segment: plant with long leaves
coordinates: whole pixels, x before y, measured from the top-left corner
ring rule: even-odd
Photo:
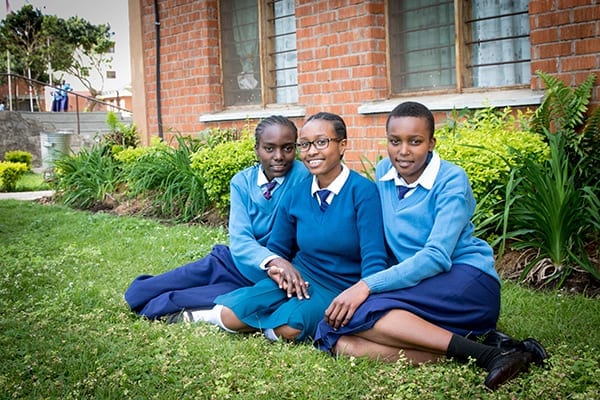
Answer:
[[[504,221],[504,240],[511,239],[517,241],[512,245],[516,249],[538,249],[537,256],[526,265],[521,275],[522,280],[535,269],[552,269],[552,273],[547,275],[546,283],[556,280],[559,288],[575,267],[579,267],[591,274],[595,279],[600,279],[600,273],[591,263],[585,249],[585,240],[592,231],[597,233],[600,225],[597,196],[593,193],[598,189],[589,186],[578,187],[565,150],[566,140],[562,132],[550,133],[544,129],[550,148],[550,158],[542,164],[526,158],[522,166],[511,171],[505,204]]]
[[[592,73],[579,86],[573,87],[568,86],[557,77],[538,71],[537,74],[544,83],[546,88],[544,101],[536,110],[530,125],[532,131],[544,135],[545,130],[551,133],[561,132],[565,140],[565,150],[577,185],[582,186],[597,182],[600,174],[600,107],[596,108],[588,118],[587,112],[596,76]]]
[[[119,184],[123,182],[119,162],[115,161],[109,154],[108,147],[101,145],[96,145],[91,148],[82,148],[77,154],[64,156],[53,162],[55,174],[55,180],[54,184],[59,198],[66,205],[77,208],[90,209],[102,203],[107,197],[115,193]]]
[[[188,137],[176,136],[177,144],[176,148],[162,144],[157,146],[151,151],[144,154],[127,169],[128,192],[133,196],[140,195],[152,199],[154,208],[161,217],[172,218],[178,222],[189,222],[201,217],[208,207],[208,202],[204,185],[204,180],[198,172],[191,167],[191,156],[200,146]]]

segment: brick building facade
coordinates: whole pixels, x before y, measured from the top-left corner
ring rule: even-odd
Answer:
[[[249,120],[253,127],[258,119],[275,113],[289,116],[301,127],[303,119],[320,110],[341,114],[349,127],[349,148],[345,159],[358,168],[362,156],[372,161],[385,152],[382,141],[387,113],[397,104],[406,100],[421,101],[434,111],[438,122],[443,120],[453,108],[478,108],[488,106],[535,107],[542,100],[543,88],[534,71],[541,70],[559,77],[569,84],[579,84],[590,74],[600,71],[600,3],[596,0],[469,1],[315,0],[129,0],[134,120],[147,139],[161,134],[167,139],[175,133],[196,134],[210,127],[243,127]],[[592,101],[594,107],[600,103],[600,79],[598,75]],[[508,47],[507,57],[498,59],[497,54]],[[425,65],[437,57],[434,68]],[[520,9],[504,9],[508,3]]]

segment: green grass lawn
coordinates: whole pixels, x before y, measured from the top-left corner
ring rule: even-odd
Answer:
[[[226,241],[226,231],[198,226],[166,226],[150,220],[82,212],[60,207],[2,199],[0,210],[0,399],[28,398],[69,399],[440,399],[600,399],[600,300],[556,292],[535,292],[511,283],[505,283],[499,328],[517,337],[534,336],[545,345],[550,355],[547,368],[532,367],[530,371],[494,392],[487,391],[483,384],[486,372],[472,365],[462,365],[451,361],[414,368],[401,363],[389,364],[358,359],[336,359],[318,351],[308,344],[269,343],[261,335],[229,335],[207,325],[172,325],[144,320],[130,313],[123,299],[124,290],[135,276],[142,273],[157,274],[205,255],[213,245]]]
[[[29,172],[31,173],[27,173],[17,181],[15,192],[36,191],[46,190],[50,189],[49,183],[45,181],[43,175],[39,173]]]

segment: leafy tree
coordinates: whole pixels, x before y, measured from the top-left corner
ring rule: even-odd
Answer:
[[[106,55],[115,44],[111,39],[110,24],[94,25],[80,17],[71,17],[66,20],[56,16],[44,15],[40,11],[27,4],[17,11],[7,15],[6,19],[0,22],[0,52],[5,53],[7,49],[11,55],[11,65],[13,69],[33,79],[48,82],[48,65],[51,65],[53,70],[66,72],[76,77],[89,91],[91,96],[95,98],[101,91],[103,87],[95,88],[90,80],[91,72],[96,71],[103,82],[103,68],[113,60]]]
[[[94,25],[79,17],[70,17],[67,21],[50,15],[48,19],[48,29],[55,37],[62,38],[59,42],[70,44],[70,53],[64,55],[69,61],[68,65],[57,68],[74,76],[88,89],[91,97],[95,97],[101,93],[104,80],[104,68],[110,65],[112,58],[106,56],[116,43],[109,39],[112,35],[109,24]],[[100,87],[94,87],[91,78],[94,73],[99,77],[102,83]],[[88,109],[92,110],[96,103],[88,102]],[[63,52],[69,47],[62,46]],[[55,54],[60,54],[57,50]]]
[[[47,37],[43,27],[43,16],[39,10],[34,10],[31,5],[25,5],[22,9],[15,13],[8,14],[6,19],[0,23],[0,47],[3,55],[9,50],[11,57],[11,69],[20,73],[29,78],[40,80],[47,80],[46,68],[48,56]],[[38,95],[35,86],[29,85]]]

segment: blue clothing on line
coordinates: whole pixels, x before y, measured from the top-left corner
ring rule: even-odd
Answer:
[[[351,170],[348,179],[325,211],[321,211],[316,196],[311,195],[312,179],[305,180],[290,191],[283,200],[277,215],[272,234],[267,247],[281,257],[291,261],[309,284],[310,299],[288,298],[286,292],[280,289],[274,281],[267,278],[250,287],[245,287],[216,298],[214,302],[231,308],[238,318],[246,324],[257,329],[275,328],[285,325],[301,330],[298,341],[314,337],[316,326],[334,297],[360,279],[387,267],[387,255],[383,238],[383,224],[378,194],[374,183]]]
[[[266,257],[274,254],[265,247],[270,236],[277,208],[284,194],[301,181],[311,176],[302,163],[295,160],[294,165],[280,185],[274,189],[270,201],[264,198],[262,188],[257,184],[259,174],[263,173],[260,164],[245,169],[234,176],[230,183],[231,202],[229,220],[229,238],[230,246],[216,245],[206,257],[159,275],[143,275],[136,277],[125,293],[125,298],[132,311],[152,319],[186,309],[211,308],[217,296],[245,286],[249,286],[266,277],[265,271],[260,268],[260,262]]]

